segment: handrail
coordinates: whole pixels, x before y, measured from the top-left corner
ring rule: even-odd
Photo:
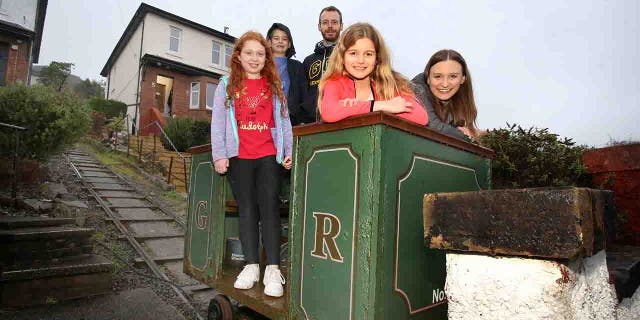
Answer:
[[[177,149],[166,133],[164,131],[162,127],[158,122],[154,120],[153,122],[139,129],[138,132],[142,131],[147,128],[153,125],[156,125],[165,138],[170,144],[173,149],[181,158],[185,158],[186,159]]]
[[[160,124],[155,120],[154,121],[141,128],[138,128],[137,132],[141,132],[145,129],[149,128],[153,125],[157,126],[160,131],[166,140],[168,141],[172,148],[181,158],[186,159],[177,149]],[[122,120],[126,119],[128,123],[130,117],[132,122],[134,118],[132,118],[127,114],[125,118]],[[127,136],[128,134],[128,127],[127,129]]]
[[[14,125],[3,123],[0,122],[0,126],[2,126],[18,130],[27,130],[28,128],[15,125]]]
[[[187,169],[186,163],[188,158],[183,155],[177,149],[162,127],[162,126],[156,119],[154,121],[137,130],[137,132],[144,132],[144,130],[150,127],[155,125],[159,130],[164,138],[168,141],[171,147],[175,152],[181,159],[184,167],[184,177],[185,189],[188,190]],[[125,118],[127,123],[127,131],[126,129],[127,137],[127,156],[129,155],[130,145],[129,133],[128,129],[129,125],[129,120],[130,116],[127,114]],[[169,168],[169,172],[167,176],[167,183],[170,183],[172,174],[173,161],[173,157],[171,157]],[[138,152],[139,150],[138,161],[142,160],[141,159],[142,153],[142,141],[138,139]],[[156,135],[154,133],[154,152],[152,156],[155,162],[155,139]],[[152,167],[152,173],[155,167],[155,163]]]

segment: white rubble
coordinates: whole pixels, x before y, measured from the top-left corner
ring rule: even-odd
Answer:
[[[447,253],[447,270],[446,293],[448,300],[448,319],[453,320],[475,320],[486,319],[531,320],[535,319],[572,320],[592,319],[597,320],[616,320],[617,299],[614,286],[610,284],[606,263],[606,255],[603,250],[590,257],[576,260],[566,265],[554,261],[513,257],[494,257],[482,255]],[[618,312],[618,320],[640,320],[637,303],[630,303],[629,308]],[[635,317],[621,318],[622,313],[632,312]]]
[[[623,300],[618,307],[617,312],[617,320],[636,320],[640,319],[640,288],[638,288],[632,297]]]

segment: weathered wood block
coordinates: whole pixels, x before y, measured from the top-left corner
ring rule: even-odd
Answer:
[[[491,190],[472,192],[436,193],[425,194],[423,212],[424,218],[425,242],[430,248],[491,254],[526,256],[559,259],[570,259],[579,255],[590,256],[605,247],[606,233],[605,215],[613,215],[612,196],[611,192],[584,188],[537,188],[533,189]]]

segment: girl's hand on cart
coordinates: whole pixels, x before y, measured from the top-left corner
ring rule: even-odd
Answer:
[[[389,100],[381,101],[375,101],[373,107],[373,111],[383,111],[394,114],[399,113],[409,112],[412,110],[413,104],[412,102],[400,96],[397,96]]]
[[[286,156],[283,160],[282,164],[285,169],[290,170],[292,166],[292,160],[290,156]]]
[[[219,159],[214,162],[214,167],[216,172],[220,174],[225,174],[227,171],[229,164],[229,160],[225,158],[226,159]]]

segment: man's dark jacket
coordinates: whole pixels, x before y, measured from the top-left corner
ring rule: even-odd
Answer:
[[[317,118],[317,114],[318,84],[325,70],[326,70],[328,61],[334,47],[334,45],[325,45],[322,40],[316,44],[316,45],[313,53],[306,57],[303,62],[304,72],[307,83],[305,100],[304,104],[305,116],[303,122],[308,123],[316,122]]]

